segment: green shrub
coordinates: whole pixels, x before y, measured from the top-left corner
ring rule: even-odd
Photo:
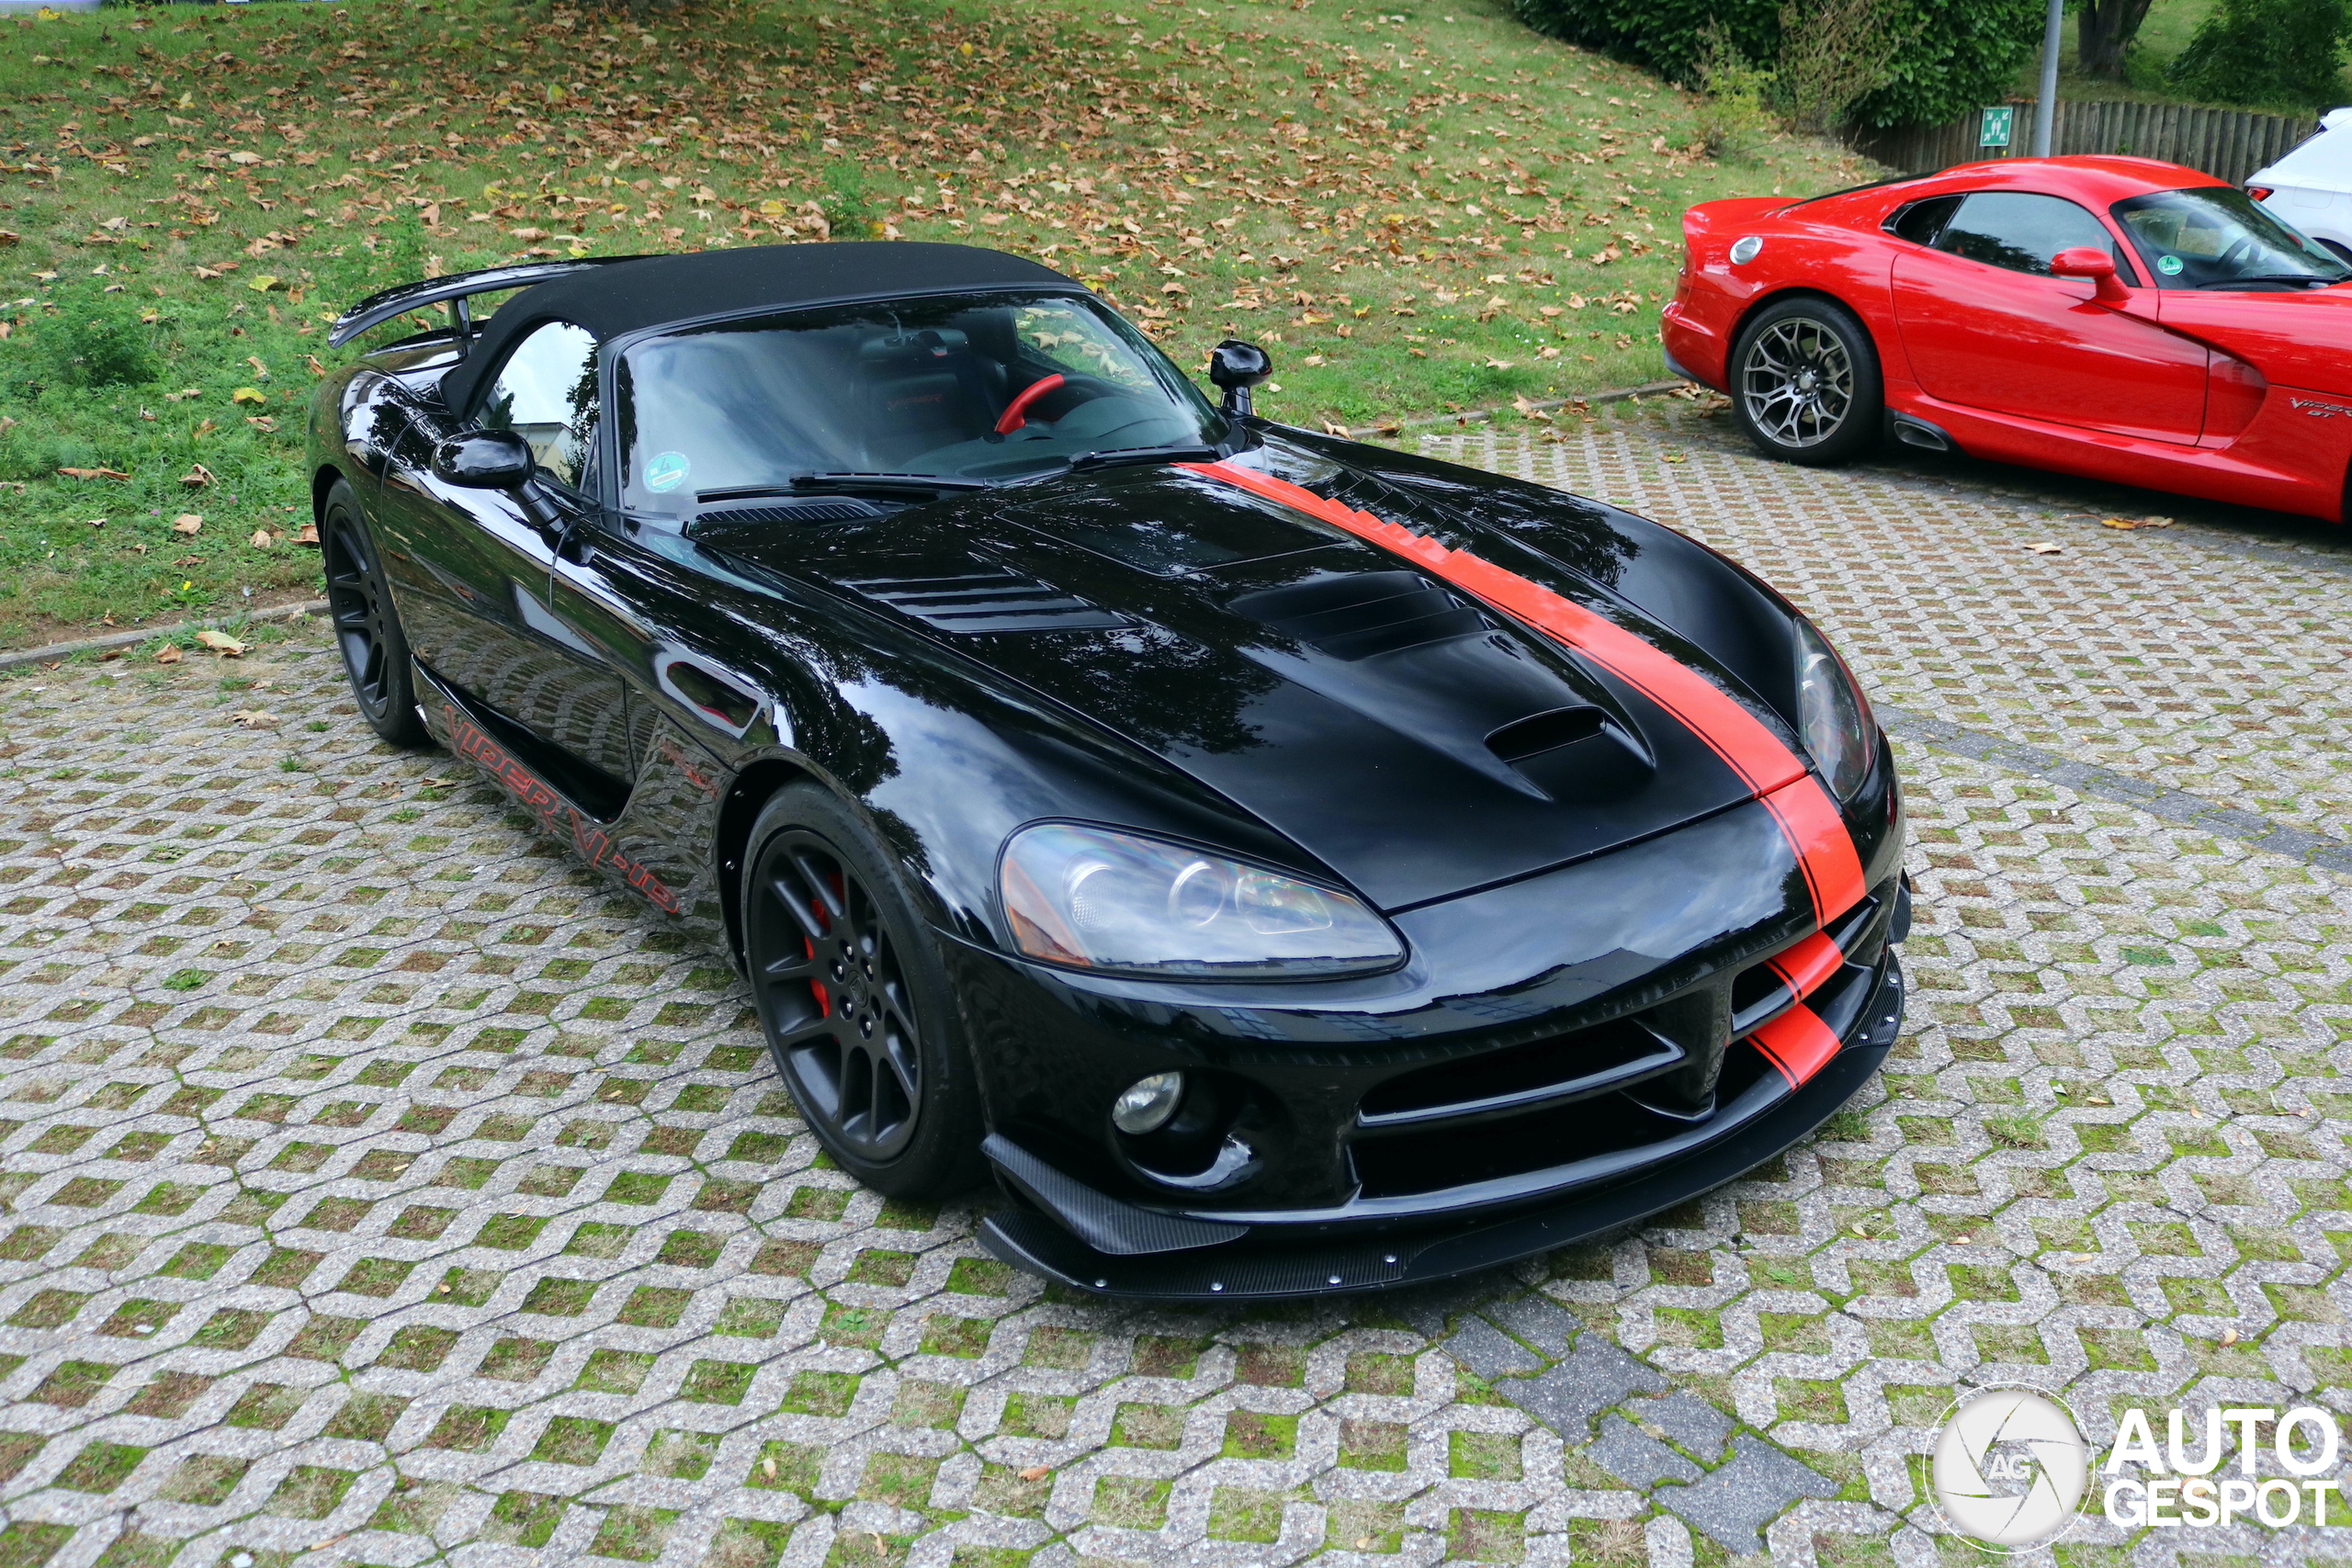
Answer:
[[[1702,97],[1695,123],[1695,142],[1712,156],[1727,159],[1744,159],[1770,136],[1773,128],[1766,105],[1775,85],[1773,72],[1757,66],[1740,51],[1727,30],[1712,23],[1702,35],[1702,51],[1695,76]]]
[[[60,297],[56,312],[37,321],[33,336],[36,358],[45,378],[62,385],[90,388],[145,384],[155,379],[163,368],[153,343],[154,329],[140,321],[134,305],[112,296],[80,292]]]
[[[2173,82],[2198,96],[2226,102],[2326,107],[2342,99],[2341,65],[2347,35],[2352,33],[2352,6],[2344,0],[2221,0],[2168,70]]]
[[[1882,25],[1901,44],[1885,65],[1885,81],[1847,107],[1848,118],[1870,126],[1936,123],[2007,96],[2021,67],[2038,47],[2043,6],[2035,0],[1886,0]],[[1777,66],[1782,56],[1783,12],[1779,0],[1511,0],[1521,19],[1539,30],[1618,55],[1690,85],[1700,83],[1708,57],[1708,36],[1713,28],[1747,61]]]

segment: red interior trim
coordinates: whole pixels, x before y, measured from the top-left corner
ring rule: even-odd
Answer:
[[[1803,761],[1753,714],[1699,673],[1618,625],[1508,570],[1266,474],[1220,462],[1176,466],[1292,507],[1421,566],[1483,602],[1589,657],[1674,716],[1724,761],[1771,813],[1796,854],[1818,919],[1825,924],[1859,904],[1866,889],[1858,856],[1834,802]]]
[[[1039,400],[1065,385],[1065,378],[1059,374],[1052,374],[1032,383],[1014,396],[993,428],[996,434],[1009,434],[1025,426],[1027,410]]]

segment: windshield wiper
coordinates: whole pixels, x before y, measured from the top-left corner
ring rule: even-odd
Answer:
[[[2205,280],[2195,286],[2201,289],[2248,284],[2274,283],[2310,286],[2332,286],[2347,280],[2344,278],[2331,278],[2307,274],[2295,275],[2271,274],[2267,275],[2244,275],[2232,277]]]
[[[1184,461],[1216,461],[1222,455],[1216,448],[1198,444],[1088,451],[1069,459],[1062,471],[1072,471],[1124,465]]]
[[[917,491],[933,493],[955,491],[980,491],[993,488],[989,481],[910,473],[827,471],[794,475],[789,482],[789,491],[871,490],[891,491]]]

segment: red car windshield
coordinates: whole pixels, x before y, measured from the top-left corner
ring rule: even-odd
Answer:
[[[2225,186],[2162,191],[2115,204],[2109,210],[2161,288],[2182,289],[2267,289],[2323,288],[2352,278],[2352,269],[2320,244],[2302,236],[2242,191]]]

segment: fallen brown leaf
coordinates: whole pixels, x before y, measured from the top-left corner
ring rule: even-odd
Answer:
[[[57,471],[61,476],[84,480],[108,479],[119,481],[127,480],[131,477],[129,473],[106,468],[61,468]]]
[[[266,549],[273,544],[273,536],[265,529],[256,529],[249,541],[252,547],[258,549]]]
[[[214,475],[201,462],[193,465],[188,473],[183,476],[179,481],[187,488],[198,489],[209,486],[216,482]]]
[[[276,716],[261,710],[240,710],[232,715],[232,721],[240,727],[249,729],[264,729],[274,728],[278,721]]]
[[[1043,1479],[1050,1473],[1049,1466],[1036,1465],[1024,1469],[1019,1472],[1019,1479],[1024,1483],[1034,1483]]]
[[[245,651],[247,645],[236,638],[216,629],[205,628],[195,633],[197,641],[202,646],[225,657],[238,657]]]
[[[175,518],[171,526],[175,533],[192,536],[200,531],[203,520],[199,514],[185,513]]]
[[[2060,543],[2044,541],[2028,544],[2025,547],[2029,552],[2040,555],[2052,555],[2062,553],[2064,547]]]
[[[319,547],[320,542],[315,525],[306,523],[295,536],[294,543],[300,546]]]
[[[160,664],[169,665],[182,661],[183,656],[180,649],[175,646],[167,646],[156,655],[155,661]]]

